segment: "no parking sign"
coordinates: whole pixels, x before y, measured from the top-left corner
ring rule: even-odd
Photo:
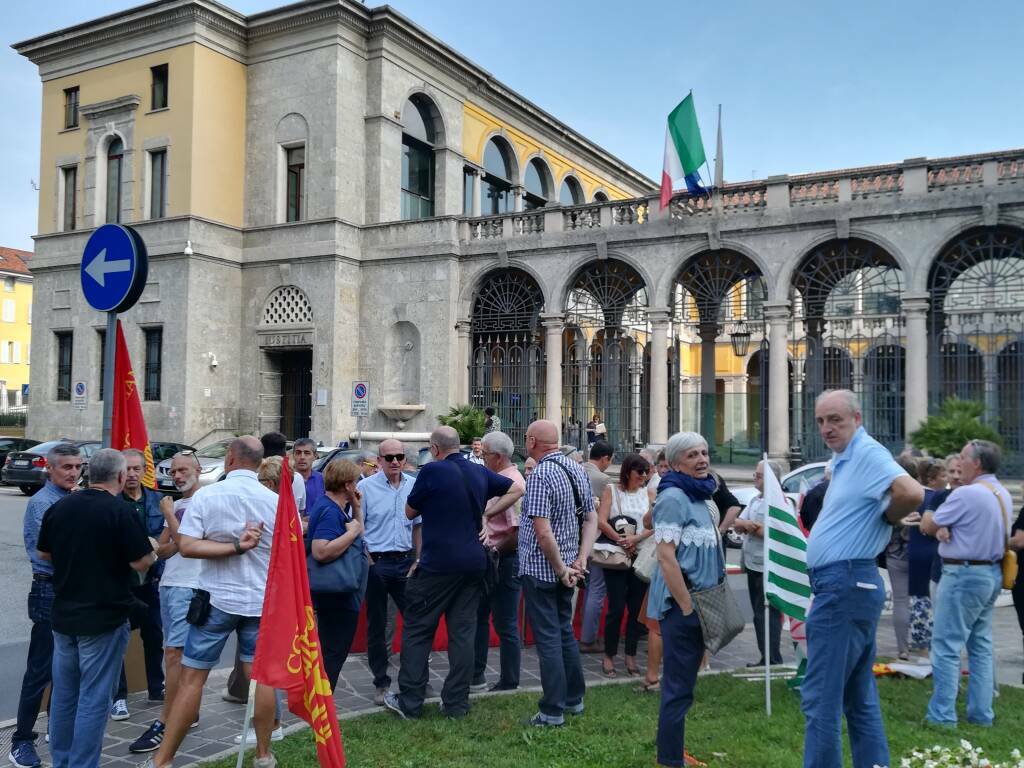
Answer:
[[[370,412],[369,409],[369,387],[367,381],[355,381],[352,386],[351,409],[351,416],[356,417],[368,417]]]

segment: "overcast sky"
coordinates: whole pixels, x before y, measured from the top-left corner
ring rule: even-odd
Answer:
[[[394,0],[393,6],[520,93],[651,178],[660,178],[666,115],[692,88],[710,162],[714,153],[716,104],[722,103],[726,181],[891,162],[918,156],[934,157],[1024,147],[1024,1],[883,0],[809,2],[793,0],[692,3],[670,0],[623,3],[618,0],[522,0],[492,4],[473,0]],[[39,137],[40,85],[35,67],[6,47],[0,53],[0,166],[5,170],[0,191],[0,245],[31,249],[36,226]],[[7,44],[136,5],[125,0],[3,0],[2,25]],[[250,13],[284,5],[287,0],[235,0],[226,3],[240,12]]]

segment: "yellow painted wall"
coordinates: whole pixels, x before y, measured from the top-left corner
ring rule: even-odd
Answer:
[[[135,182],[132,221],[140,220],[144,209],[144,141],[156,137],[169,137],[166,212],[168,216],[191,214],[241,227],[243,202],[246,76],[245,66],[198,44],[192,43],[43,82],[40,188],[38,233],[50,233],[59,230],[56,220],[58,179],[57,157],[73,155],[79,156],[76,229],[83,227],[86,142],[88,122],[81,114],[78,129],[64,130],[64,89],[78,85],[80,106],[133,94],[143,99],[135,112],[133,178]],[[169,71],[168,109],[150,112],[151,66],[167,63]]]
[[[0,381],[4,381],[8,390],[20,390],[22,385],[29,383],[29,361],[31,334],[31,311],[33,287],[30,279],[16,278],[13,291],[8,291],[4,275],[0,274],[0,308],[5,301],[15,301],[14,322],[0,320],[0,346],[7,349],[6,358],[0,355],[0,361],[5,359],[9,362],[0,362]],[[19,363],[15,363],[10,344],[12,342],[18,349]],[[13,406],[16,402],[12,393],[9,404]]]
[[[512,144],[522,178],[528,158],[540,152],[550,168],[554,179],[555,188],[552,193],[556,200],[563,178],[571,169],[582,185],[586,202],[591,202],[595,191],[602,188],[611,200],[633,198],[634,195],[587,171],[572,164],[570,160],[549,146],[543,144],[505,123],[477,105],[467,102],[464,105],[463,128],[463,153],[469,161],[481,166],[487,138],[496,131],[501,131],[503,136]]]
[[[199,45],[195,47],[192,169],[192,214],[240,227],[243,219],[246,115],[246,65]]]

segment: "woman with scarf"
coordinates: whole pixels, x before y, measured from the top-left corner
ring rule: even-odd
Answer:
[[[717,483],[710,473],[707,441],[694,431],[672,435],[664,449],[670,469],[660,481],[653,512],[654,531],[659,567],[655,570],[649,593],[648,616],[660,621],[664,652],[664,665],[661,683],[661,698],[657,738],[657,763],[663,766],[695,766],[706,765],[684,751],[685,716],[693,701],[694,688],[705,647],[701,625],[691,598],[691,592],[709,589],[725,579],[725,563],[715,518],[709,504]]]

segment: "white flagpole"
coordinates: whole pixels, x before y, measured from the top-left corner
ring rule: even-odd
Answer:
[[[246,739],[254,711],[254,707],[256,688],[257,684],[255,680],[250,679],[249,686],[249,692],[243,723],[241,741],[236,764],[236,768],[242,768],[243,759],[246,747]]]
[[[769,524],[770,510],[764,509],[763,548],[763,567],[762,576],[763,580],[762,591],[764,602],[764,620],[763,628],[765,671],[765,693],[766,713],[769,718],[772,714],[770,676],[771,654],[770,608],[767,594],[769,559]],[[770,470],[768,463],[768,454],[763,453],[763,475],[767,474]],[[764,505],[765,492],[762,492],[762,505]]]

